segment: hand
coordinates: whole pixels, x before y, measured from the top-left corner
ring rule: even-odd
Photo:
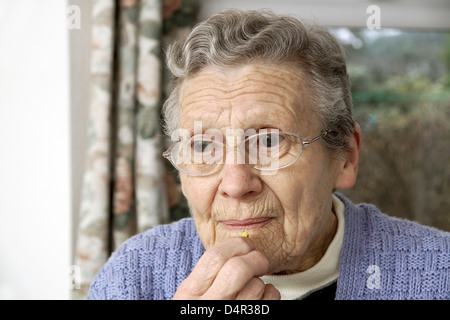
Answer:
[[[200,299],[217,300],[221,299],[230,300],[234,299],[239,300],[275,300],[280,299],[280,292],[271,284],[266,285],[259,277],[267,273],[269,265],[268,261],[264,255],[255,249],[255,244],[248,238],[241,237],[237,238],[231,238],[223,242],[218,244],[206,251],[200,259],[190,275],[182,282],[174,296],[175,300],[195,300]]]

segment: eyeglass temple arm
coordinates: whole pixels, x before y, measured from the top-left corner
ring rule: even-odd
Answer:
[[[164,158],[168,159],[170,157],[171,153],[170,149],[167,149],[169,150],[163,152],[162,155]]]
[[[303,145],[306,147],[313,143],[314,142],[324,137],[328,134],[329,131],[325,130],[320,136],[317,136],[317,137],[310,140],[307,140],[303,141]]]

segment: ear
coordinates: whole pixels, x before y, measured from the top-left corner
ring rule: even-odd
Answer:
[[[359,156],[359,152],[361,145],[361,129],[358,123],[355,123],[355,128],[353,134],[350,138],[349,143],[350,148],[347,152],[345,160],[341,162],[335,185],[335,189],[349,189],[355,184],[357,176],[358,168]]]

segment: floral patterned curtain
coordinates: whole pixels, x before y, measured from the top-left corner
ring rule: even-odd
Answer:
[[[165,97],[169,74],[165,73],[163,52],[168,43],[186,36],[196,22],[200,0],[94,0],[92,10],[91,89],[86,167],[83,181],[75,257],[75,265],[80,268],[81,288],[73,290],[73,297],[77,299],[84,298],[94,277],[114,250],[126,239],[155,225],[173,221],[188,215],[187,203],[180,193],[179,183],[173,169],[161,156],[167,143],[160,128],[160,110]]]

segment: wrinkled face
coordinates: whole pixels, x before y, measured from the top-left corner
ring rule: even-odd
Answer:
[[[188,201],[201,239],[206,249],[225,239],[238,236],[247,231],[259,250],[265,254],[269,261],[271,273],[302,269],[301,265],[317,254],[329,233],[330,222],[333,218],[331,196],[338,173],[338,161],[330,158],[319,140],[306,148],[300,158],[291,166],[281,169],[275,175],[263,175],[260,171],[246,164],[225,163],[221,170],[209,176],[195,177],[180,173],[183,192]],[[207,67],[183,84],[180,94],[180,128],[194,132],[194,121],[201,121],[203,131],[210,129],[219,129],[226,139],[226,130],[271,129],[295,133],[305,138],[311,139],[321,134],[320,122],[310,105],[309,95],[300,71],[292,66],[283,65],[253,64],[234,68]]]

